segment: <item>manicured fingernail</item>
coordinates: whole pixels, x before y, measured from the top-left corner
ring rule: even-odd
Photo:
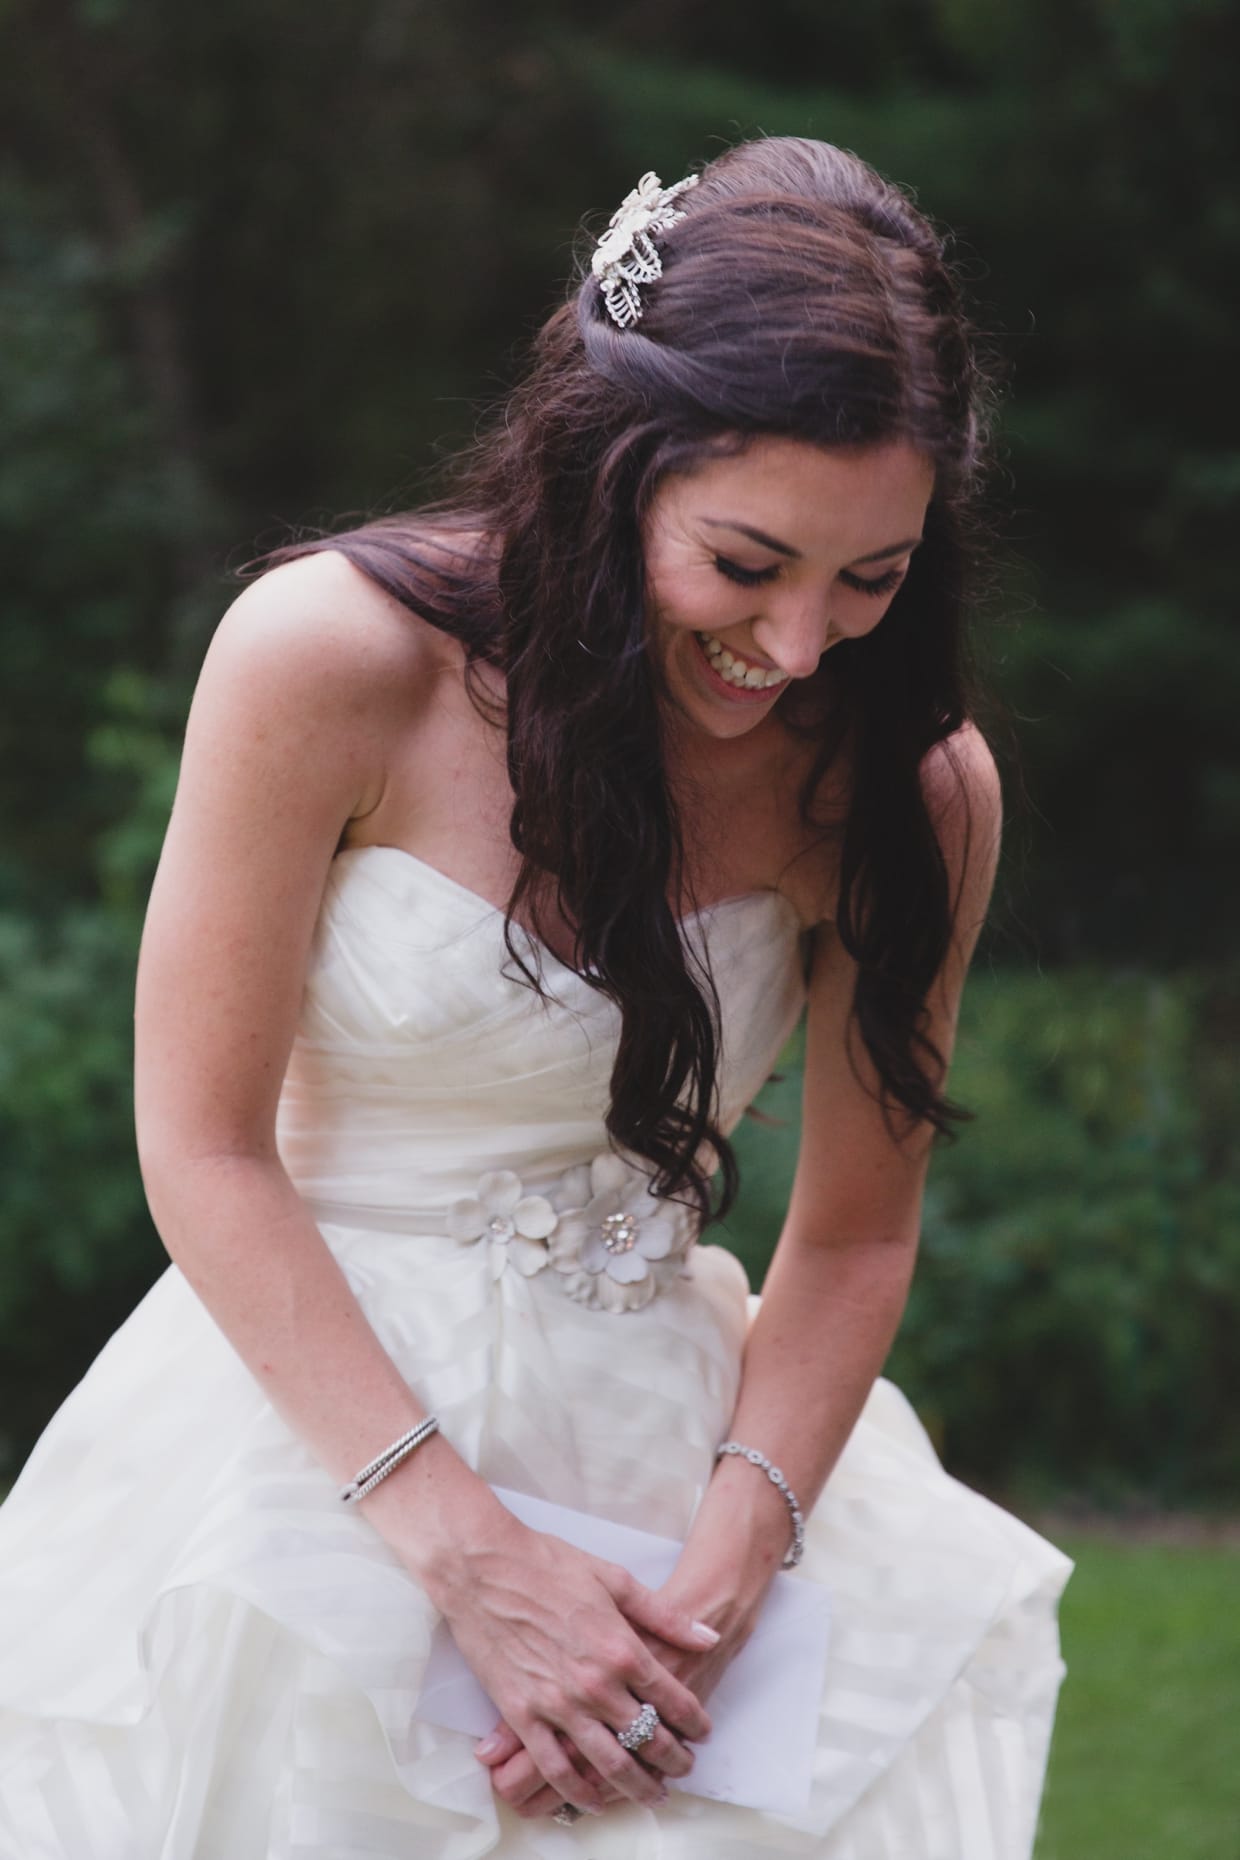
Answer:
[[[497,1730],[490,1734],[475,1747],[475,1755],[480,1759],[484,1760],[496,1754],[502,1746],[502,1736]]]
[[[721,1637],[720,1633],[702,1621],[695,1621],[692,1625],[692,1633],[703,1647],[712,1647],[718,1644]]]

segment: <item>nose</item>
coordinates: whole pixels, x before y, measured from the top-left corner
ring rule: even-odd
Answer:
[[[802,600],[769,609],[752,628],[755,642],[780,670],[794,679],[813,675],[823,654],[841,635],[833,624],[827,601]]]

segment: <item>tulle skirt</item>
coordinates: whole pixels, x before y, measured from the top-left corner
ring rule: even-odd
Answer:
[[[1031,1852],[1061,1667],[1054,1609],[1071,1565],[1033,1531],[945,1474],[905,1400],[879,1382],[811,1519],[799,1578],[830,1589],[834,1620],[810,1802],[802,1815],[781,1818],[676,1792],[662,1810],[625,1806],[567,1829],[517,1818],[495,1797],[468,1738],[419,1721],[414,1714],[436,1616],[426,1597],[362,1517],[340,1507],[333,1482],[281,1420],[174,1267],[113,1338],[52,1422],[0,1514],[0,1853],[4,1860],[538,1860],[734,1860],[766,1853],[834,1860],[1024,1860]],[[637,1314],[595,1312],[567,1300],[550,1275],[493,1279],[485,1261],[448,1241],[323,1228],[383,1343],[467,1460],[492,1482],[668,1536],[684,1536],[733,1408],[748,1311],[742,1269],[718,1247],[699,1247],[692,1277]]]

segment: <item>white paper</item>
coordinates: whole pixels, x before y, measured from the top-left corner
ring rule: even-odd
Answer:
[[[708,1739],[694,1747],[695,1767],[684,1780],[668,1780],[672,1788],[773,1813],[798,1814],[807,1808],[829,1641],[830,1603],[826,1589],[802,1579],[780,1574],[772,1584],[753,1635],[728,1668],[707,1702],[714,1727]],[[658,1588],[673,1570],[682,1548],[677,1542],[497,1487],[496,1495],[525,1524],[624,1567],[650,1588]],[[498,1712],[458,1651],[444,1622],[435,1633],[415,1716],[442,1727],[482,1738],[494,1727]]]

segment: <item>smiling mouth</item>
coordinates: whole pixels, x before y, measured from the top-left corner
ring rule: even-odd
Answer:
[[[758,665],[733,652],[714,636],[704,632],[696,632],[695,637],[712,671],[726,684],[739,691],[765,693],[788,682],[789,675],[775,668]]]

